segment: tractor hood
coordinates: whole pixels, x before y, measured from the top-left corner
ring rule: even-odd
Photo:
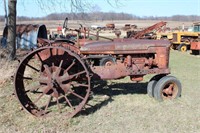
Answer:
[[[155,51],[156,48],[161,47],[165,47],[169,48],[170,46],[170,42],[166,40],[152,40],[134,39],[116,39],[112,41],[101,41],[89,43],[81,47],[80,52],[83,54],[122,54],[127,53],[127,54],[135,52],[134,53],[142,52],[143,53],[151,52]]]

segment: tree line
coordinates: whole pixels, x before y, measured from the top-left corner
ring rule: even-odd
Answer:
[[[105,12],[104,12],[95,12],[91,13],[53,13],[48,15],[44,17],[34,17],[18,16],[17,19],[19,21],[23,21],[40,20],[64,20],[67,16],[69,19],[70,20],[87,20],[96,21],[113,20],[157,20],[174,21],[200,21],[200,16],[194,15],[174,15],[169,17],[165,16],[157,17],[159,16],[138,16],[126,13]],[[4,21],[4,16],[0,16],[0,21]]]

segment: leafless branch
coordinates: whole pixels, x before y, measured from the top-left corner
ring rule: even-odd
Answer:
[[[122,4],[121,2],[120,4],[120,0],[106,0],[109,5],[114,8],[120,7]]]

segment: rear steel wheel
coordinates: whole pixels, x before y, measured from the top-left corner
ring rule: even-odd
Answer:
[[[18,99],[22,106],[30,113],[36,116],[41,116],[45,115],[56,114],[57,112],[65,114],[69,117],[76,115],[83,107],[86,103],[91,89],[90,86],[90,78],[88,70],[85,64],[78,55],[64,48],[60,47],[52,47],[43,47],[29,53],[21,62],[17,70],[15,77],[15,92]]]
[[[177,98],[181,96],[181,92],[182,90],[180,81],[176,78],[172,76],[166,76],[162,78],[157,82],[157,83],[154,90],[154,96],[156,100],[160,101],[173,99]]]

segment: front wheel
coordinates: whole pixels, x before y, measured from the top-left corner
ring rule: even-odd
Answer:
[[[150,97],[154,97],[154,90],[156,85],[158,81],[159,80],[163,77],[167,75],[164,74],[158,74],[160,75],[155,75],[155,76],[151,78],[147,86],[147,93],[149,96]]]
[[[162,78],[157,82],[157,83],[154,90],[154,96],[156,100],[161,101],[166,100],[175,99],[181,96],[181,93],[182,89],[180,81],[176,78],[172,76],[166,76]]]
[[[186,52],[188,50],[187,45],[180,45],[182,46],[178,47],[178,50],[182,52]]]
[[[195,55],[200,55],[200,50],[192,50],[192,54]]]
[[[154,94],[153,94],[155,86],[156,86],[157,82],[156,80],[153,80],[149,81],[149,82],[147,86],[147,93],[149,97],[154,97]]]

